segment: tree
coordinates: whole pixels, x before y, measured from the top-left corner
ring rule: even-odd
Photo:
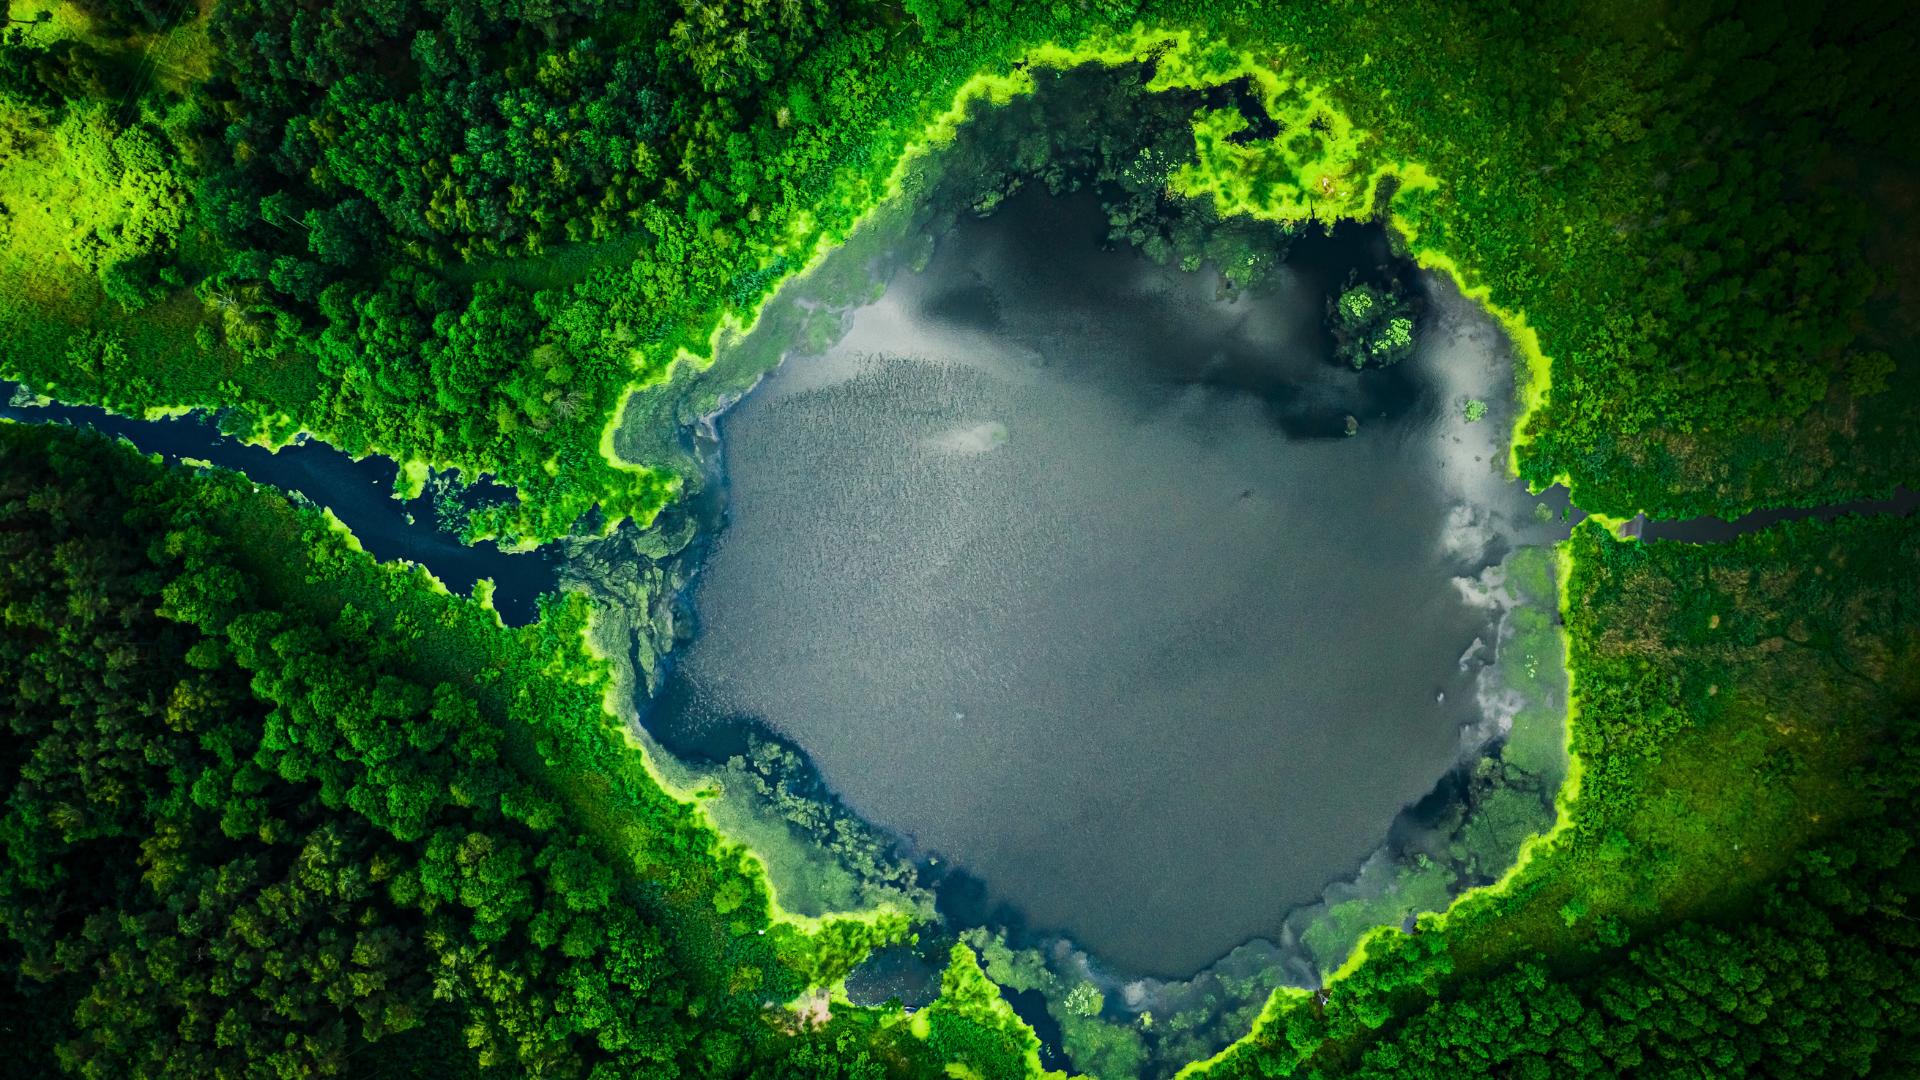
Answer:
[[[622,858],[612,860],[570,806],[502,755],[500,724],[553,724],[527,715],[504,720],[455,683],[418,681],[419,659],[367,610],[269,606],[278,589],[242,566],[220,508],[239,500],[279,501],[238,478],[196,479],[101,438],[52,427],[0,426],[0,725],[0,834],[8,838],[0,869],[0,1021],[26,1068],[84,1075],[335,1076],[380,1062],[436,1057],[435,1075],[490,1064],[520,1075],[796,1075],[781,1062],[817,1060],[820,1041],[787,1039],[762,1007],[796,992],[799,977],[753,929],[766,899],[711,858],[712,833],[684,834],[689,808],[648,787],[649,811],[621,819]],[[738,887],[730,934],[687,923],[635,869],[626,837],[656,838],[643,857],[675,874],[696,908],[711,911],[714,888]],[[559,711],[585,713],[610,753],[631,753],[584,688]],[[556,704],[538,679],[513,696],[541,716]],[[304,542],[340,543],[316,516]],[[300,592],[327,579],[305,563]],[[822,1038],[875,1038],[840,1026]],[[830,1075],[871,1078],[868,1066]]]
[[[1328,324],[1335,338],[1336,354],[1356,369],[1391,366],[1411,354],[1414,344],[1414,308],[1411,300],[1406,298],[1397,284],[1383,288],[1362,284],[1349,284],[1329,306]]]

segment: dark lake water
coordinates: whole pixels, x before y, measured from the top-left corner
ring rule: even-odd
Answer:
[[[1713,517],[1666,521],[1649,520],[1641,515],[1621,527],[1622,534],[1646,540],[1692,543],[1717,543],[1785,522],[1811,519],[1828,520],[1851,514],[1882,514],[1907,515],[1920,508],[1920,492],[1897,488],[1888,499],[1866,500],[1820,507],[1790,507],[1755,510],[1730,521]]]
[[[875,259],[870,245],[821,268],[836,299],[790,287],[753,334],[721,351],[711,395],[671,398],[621,433],[629,457],[667,446],[712,470],[686,513],[717,528],[681,562],[701,567],[686,597],[699,631],[661,665],[667,682],[643,708],[649,731],[688,760],[720,761],[769,728],[805,752],[826,789],[866,820],[901,838],[934,874],[949,927],[1002,926],[1070,939],[1119,980],[1186,978],[1251,940],[1292,935],[1315,900],[1357,895],[1383,843],[1511,722],[1518,705],[1487,688],[1511,604],[1490,599],[1489,576],[1512,550],[1563,538],[1564,492],[1532,497],[1503,474],[1513,413],[1511,348],[1488,317],[1441,282],[1426,281],[1418,353],[1392,370],[1358,373],[1332,360],[1323,304],[1350,272],[1388,264],[1384,233],[1356,226],[1298,240],[1279,276],[1247,291],[1102,247],[1103,213],[1090,195],[1053,199],[1029,192],[941,237],[922,270],[892,270],[923,237]],[[394,500],[395,464],[306,440],[273,452],[230,437],[204,416],[140,420],[89,407],[42,403],[0,380],[0,418],[90,427],[172,460],[204,460],[328,507],[376,558],[415,561],[461,594],[488,577],[504,621],[524,625],[559,579],[558,545],[527,554],[464,543],[436,526],[433,499]],[[1914,510],[1920,499],[1904,490],[1886,502],[1632,526],[1645,539],[1715,542],[1789,518]],[[681,427],[728,398],[727,381],[785,354],[787,359],[698,438]],[[513,496],[484,481],[453,496],[470,503]],[[916,962],[877,980],[938,979]],[[1479,423],[1464,419],[1469,399],[1489,406]]]
[[[1334,274],[1388,257],[1377,230],[1302,240],[1277,280],[1231,295],[1213,273],[1160,268],[1129,251],[1102,251],[1098,202],[1025,195],[943,237],[924,271],[895,273],[883,297],[854,311],[843,339],[820,355],[794,355],[718,420],[728,511],[690,596],[700,627],[646,718],[655,736],[680,753],[724,757],[745,725],[765,724],[805,749],[829,786],[854,810],[977,880],[982,903],[1139,975],[1184,975],[1265,934],[1376,850],[1399,811],[1431,790],[1490,720],[1465,656],[1494,636],[1498,614],[1464,585],[1512,547],[1565,535],[1503,471],[1511,416],[1511,353],[1491,322],[1455,294],[1429,296],[1420,353],[1394,370],[1358,373],[1331,360],[1322,307]],[[1469,397],[1489,403],[1485,420],[1464,421]]]
[[[34,402],[13,383],[0,380],[0,418],[31,423],[53,422],[88,428],[129,441],[142,452],[157,453],[171,461],[195,459],[244,473],[253,481],[303,495],[334,512],[372,556],[382,560],[405,559],[427,567],[451,590],[466,595],[480,578],[491,578],[497,586],[492,601],[507,625],[523,625],[537,618],[536,597],[555,588],[558,575],[551,550],[527,553],[506,553],[490,542],[467,545],[436,527],[434,510],[427,494],[406,502],[392,497],[398,467],[390,458],[370,457],[358,460],[320,441],[302,441],[272,451],[226,435],[201,414],[152,420],[116,415],[96,407]],[[511,497],[510,489],[478,483],[465,496],[470,500]]]

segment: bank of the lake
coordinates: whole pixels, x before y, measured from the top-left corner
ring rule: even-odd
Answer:
[[[1558,766],[1534,760],[1543,777],[1529,788],[1537,816],[1517,833],[1500,837],[1480,826],[1481,853],[1457,860],[1451,847],[1463,834],[1461,812],[1507,786],[1482,766],[1489,746],[1500,746],[1524,712],[1523,728],[1546,732],[1521,741],[1560,753],[1564,728],[1550,687],[1530,709],[1508,694],[1508,669],[1492,662],[1519,629],[1506,605],[1535,606],[1549,623],[1553,607],[1550,570],[1543,595],[1522,603],[1508,586],[1503,561],[1516,546],[1548,544],[1564,533],[1564,499],[1531,497],[1506,477],[1504,438],[1513,420],[1511,355],[1499,330],[1439,279],[1410,282],[1426,299],[1422,357],[1392,371],[1357,374],[1349,367],[1330,365],[1322,318],[1326,296],[1356,272],[1369,276],[1402,273],[1383,231],[1348,225],[1331,237],[1316,232],[1279,247],[1290,259],[1280,276],[1253,289],[1235,289],[1211,269],[1196,274],[1157,268],[1130,249],[1101,251],[1098,209],[1087,196],[1052,201],[1035,192],[1010,199],[984,221],[963,221],[957,233],[930,242],[910,214],[897,214],[886,226],[851,238],[845,258],[827,259],[810,278],[790,281],[780,300],[761,311],[755,331],[723,342],[705,380],[677,373],[675,390],[630,401],[628,420],[613,445],[646,461],[671,452],[705,467],[689,487],[723,507],[725,523],[706,540],[712,550],[674,572],[690,583],[684,604],[651,606],[652,616],[627,619],[603,645],[612,656],[634,649],[646,658],[645,670],[629,673],[646,726],[641,736],[692,765],[679,775],[690,788],[712,784],[709,805],[761,843],[789,851],[768,860],[777,890],[801,905],[831,893],[842,903],[867,895],[854,888],[822,889],[829,875],[803,865],[791,834],[776,814],[741,809],[768,782],[757,746],[778,758],[797,753],[806,768],[795,784],[779,786],[775,803],[801,793],[854,824],[864,818],[895,838],[898,854],[916,863],[918,884],[934,887],[945,924],[955,929],[987,926],[990,940],[973,939],[994,978],[1005,981],[1028,949],[1052,941],[1072,950],[1051,963],[1045,983],[1061,996],[1081,981],[1103,988],[1109,1003],[1099,1024],[1123,1036],[1154,1016],[1178,1023],[1152,1036],[1165,1049],[1153,1071],[1169,1071],[1245,1032],[1274,984],[1313,984],[1343,960],[1353,939],[1374,920],[1399,925],[1411,912],[1444,906],[1452,890],[1497,876],[1526,831],[1547,828]],[[955,854],[952,829],[1011,821],[977,804],[1005,786],[989,771],[998,760],[1026,763],[1040,791],[1057,781],[1085,785],[1106,774],[1140,776],[1119,762],[1092,767],[1085,752],[993,751],[967,745],[971,737],[993,733],[993,707],[961,705],[941,711],[943,722],[902,732],[876,713],[860,724],[817,698],[820,674],[861,639],[918,642],[923,631],[877,630],[869,615],[852,617],[869,629],[817,635],[792,623],[747,647],[754,662],[735,664],[713,654],[715,629],[752,610],[755,596],[780,596],[782,610],[800,619],[809,605],[828,611],[859,603],[875,583],[838,579],[845,567],[889,567],[918,584],[917,613],[973,614],[933,630],[925,643],[942,641],[949,655],[968,629],[999,625],[1007,604],[982,603],[994,595],[993,576],[1027,556],[1012,534],[1035,513],[1054,513],[1058,555],[1073,558],[1075,539],[1139,527],[1133,516],[1200,530],[1177,540],[1165,532],[1150,550],[1211,553],[1208,557],[1259,547],[1258,537],[1276,532],[1273,506],[1290,492],[1313,491],[1327,507],[1342,507],[1344,493],[1366,493],[1368,485],[1329,481],[1326,469],[1342,455],[1377,469],[1404,454],[1432,473],[1416,481],[1389,482],[1340,511],[1368,515],[1395,506],[1428,516],[1421,524],[1385,532],[1416,556],[1379,557],[1374,563],[1437,568],[1425,587],[1433,605],[1460,612],[1420,686],[1410,687],[1397,715],[1440,719],[1425,735],[1421,763],[1409,764],[1404,739],[1396,736],[1357,755],[1343,772],[1364,774],[1382,764],[1405,775],[1343,841],[1344,850],[1280,889],[1259,883],[1246,890],[1240,925],[1225,924],[1209,942],[1190,937],[1187,956],[1155,971],[1135,957],[1114,956],[1113,939],[1091,944],[1055,911],[1037,919],[1025,903],[1010,903],[1001,880],[979,874],[978,861]],[[799,713],[838,718],[841,741],[864,730],[892,743],[888,761],[941,761],[949,802],[931,823],[947,837],[930,836],[931,804],[909,829],[846,784],[847,766],[821,768],[820,740],[790,722]],[[1145,498],[1104,494],[1118,476],[1150,475],[1155,466],[1179,473],[1184,463],[1226,451],[1182,441],[1213,426],[1216,443],[1233,443],[1263,463],[1293,455],[1299,476],[1221,475],[1228,512],[1266,504],[1242,530],[1214,544],[1203,539],[1213,520],[1182,502],[1198,487],[1189,476],[1155,490],[1170,495]],[[717,607],[709,590],[771,491],[776,502],[769,551],[812,553],[825,569],[801,570],[769,563],[760,585],[722,584],[738,598]],[[700,717],[701,678],[725,680],[732,690],[770,664],[788,671],[791,682],[773,696],[789,706],[785,725],[748,712]],[[890,535],[912,535],[915,497],[932,498],[923,517],[987,522],[1000,532],[954,543],[937,540],[925,559],[846,550]],[[1180,777],[1140,804],[1155,811],[1179,810],[1216,827],[1222,820],[1218,776],[1234,772],[1208,766]],[[1031,391],[1051,381],[1083,384],[1096,412],[1065,423],[1033,407],[974,395]],[[877,966],[894,974],[856,981],[862,999],[876,1001],[919,980],[924,986],[944,963],[944,946],[928,945],[917,963],[897,956]],[[1111,903],[1112,890],[1055,881],[1057,901],[1105,904],[1116,926],[1157,920],[1160,931],[1183,920],[1146,916],[1129,902]],[[1077,442],[1102,449],[1115,473],[1075,473],[1022,453],[1051,436],[1056,456]],[[997,654],[992,642],[975,670],[1014,671],[1033,660],[1024,638]],[[752,431],[742,446],[738,424],[790,424],[798,444],[757,449]],[[1041,820],[1011,823],[1027,835],[1054,834],[1071,842],[1076,826],[1044,819],[1045,799],[1021,798],[1014,806],[1044,811]],[[1058,521],[1059,508],[1104,503],[1136,510],[1089,525]],[[1189,662],[1172,660],[1162,665],[1136,665],[1140,677],[1169,680],[1170,703],[1195,684],[1179,675]],[[1205,855],[1209,866],[1268,868],[1291,860],[1216,851]],[[1117,446],[1105,430],[1173,433],[1174,440],[1147,449]],[[886,694],[923,682],[953,684],[936,648],[927,649],[937,668],[904,675]],[[904,456],[912,461],[898,482],[868,483],[874,459]],[[937,575],[979,571],[958,597],[925,594],[939,583],[913,566]],[[1285,620],[1266,617],[1227,633],[1230,640],[1284,632]],[[940,468],[1004,467],[1005,471],[955,487]],[[1320,536],[1365,537],[1375,521],[1330,526]],[[1254,786],[1258,754],[1246,745],[1236,751],[1247,783]],[[1079,622],[1104,625],[1114,644],[1129,632],[1120,620],[1093,616]],[[1043,1028],[1059,1013],[1058,1000],[1037,1014],[1030,999],[1017,1000]],[[1184,602],[1156,592],[1149,621]],[[1035,634],[1058,642],[1086,636],[1078,630],[1053,627]],[[922,778],[893,788],[922,803],[927,781]],[[1130,556],[1116,551],[1102,553],[1117,581]],[[1200,1032],[1174,1039],[1172,1034],[1197,1022],[1180,1014],[1201,1006]],[[1548,629],[1553,651],[1533,672],[1557,671],[1559,644]],[[1273,807],[1262,822],[1239,833],[1243,839],[1274,827]],[[890,417],[883,431],[863,432],[868,413]],[[1166,872],[1163,880],[1205,879],[1206,870]],[[1092,849],[1085,857],[1127,866],[1128,858],[1104,859],[1116,849]],[[876,528],[870,514],[903,518],[900,528]],[[892,661],[877,658],[858,664],[860,672],[884,671]],[[1039,856],[1028,872],[1044,884],[1048,856]],[[1026,591],[1039,610],[1048,606],[1039,591],[1016,587],[1007,596]],[[818,488],[816,477],[839,478],[841,490]],[[662,443],[663,419],[684,435]],[[1152,876],[1157,868],[1135,859],[1132,872]],[[1012,730],[1042,731],[1047,725],[1015,721]],[[976,762],[971,771],[943,767],[961,759]],[[1358,421],[1359,436],[1345,436],[1349,416]],[[1268,554],[1260,564],[1269,568],[1289,561]],[[1165,404],[1186,395],[1187,414]],[[968,731],[965,721],[984,717],[989,725]],[[1047,679],[1043,667],[1029,667],[1027,678]],[[1053,409],[1078,391],[1058,391]],[[1469,414],[1467,405],[1476,400],[1489,412]],[[1330,613],[1340,606],[1319,603],[1311,610]],[[1407,588],[1391,588],[1396,601],[1406,600]],[[663,638],[657,630],[669,618],[673,631]],[[953,800],[975,800],[951,814]],[[1101,805],[1117,807],[1110,788]],[[888,387],[889,371],[899,374],[899,385]],[[1177,888],[1163,899],[1182,904]],[[1180,847],[1171,835],[1162,852]],[[1334,668],[1326,659],[1309,667]]]

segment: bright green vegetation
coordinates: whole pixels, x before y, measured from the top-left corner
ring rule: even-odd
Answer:
[[[1419,839],[1368,861],[1351,887],[1330,888],[1325,902],[1292,914],[1287,925],[1324,976],[1341,967],[1361,940],[1378,927],[1400,927],[1410,916],[1443,910],[1460,889],[1492,882],[1506,874],[1524,840],[1553,826],[1552,804],[1568,767],[1560,637],[1549,612],[1555,591],[1555,558],[1546,548],[1521,548],[1488,573],[1482,586],[1508,597],[1509,624],[1498,672],[1517,709],[1495,752],[1476,763],[1443,813],[1418,825]],[[1011,947],[1005,934],[976,929],[962,934],[993,981],[1013,992],[1037,992],[1060,1031],[1062,1048],[1077,1072],[1104,1080],[1174,1073],[1208,1053],[1207,1034],[1219,1030],[1246,1031],[1279,983],[1279,970],[1226,962],[1200,975],[1158,1015],[1110,1008],[1072,960],[1063,963],[1039,949]]]
[[[1414,314],[1411,302],[1396,288],[1380,288],[1356,283],[1343,291],[1333,302],[1328,315],[1328,323],[1336,342],[1336,354],[1356,368],[1390,366],[1411,355],[1414,344]]]
[[[608,708],[631,723],[629,730],[647,754],[653,779],[666,789],[697,800],[706,819],[730,839],[751,848],[763,867],[781,910],[809,916],[884,908],[931,917],[933,900],[919,885],[914,867],[898,856],[895,842],[852,814],[809,770],[790,744],[754,736],[745,751],[713,770],[680,761],[653,743],[632,712],[635,698],[657,691],[661,659],[681,632],[675,607],[692,565],[675,557],[693,538],[696,525],[681,506],[661,514],[652,529],[624,531],[613,537],[570,546],[562,587],[591,598],[595,613],[588,630],[591,650],[609,660]]]
[[[1041,1075],[1038,1038],[1014,1013],[995,983],[981,970],[976,954],[965,944],[955,944],[951,951],[951,961],[941,978],[941,994],[935,1005],[916,1013],[911,1023],[915,1034],[926,1040],[939,1059],[960,1070],[960,1075],[986,1080],[1018,1080]],[[1045,1080],[1061,1080],[1063,1073],[1048,1073]]]
[[[899,930],[898,920],[832,923],[809,935],[773,921],[757,869],[703,825],[691,806],[665,798],[600,708],[601,678],[580,654],[582,609],[558,603],[528,632],[503,631],[479,605],[426,590],[412,573],[377,567],[314,511],[297,511],[229,474],[196,479],[89,436],[0,426],[1,588],[6,858],[0,873],[0,950],[9,972],[0,1011],[10,1044],[43,1067],[89,1075],[359,1075],[363,1069],[561,1076],[677,1069],[684,1075],[861,1076],[924,1072],[926,1051],[894,1014],[850,1012],[814,1030],[778,1008],[810,986],[832,981],[873,942]]]
[[[1418,934],[1372,936],[1363,961],[1332,983],[1324,998],[1278,998],[1253,1039],[1222,1057],[1207,1076],[1281,1076],[1305,1062],[1311,1074],[1417,1076],[1693,1073],[1712,1062],[1717,1075],[1850,1073],[1867,1063],[1896,1074],[1915,1051],[1911,976],[1920,956],[1907,898],[1920,877],[1907,835],[1917,787],[1910,742],[1920,646],[1920,527],[1909,521],[1854,519],[1829,525],[1798,523],[1717,546],[1621,543],[1592,525],[1576,531],[1566,611],[1578,705],[1571,738],[1584,770],[1564,821],[1499,889],[1467,896],[1445,915],[1423,917]]]
[[[304,427],[349,450],[502,477],[523,499],[467,526],[527,542],[566,533],[590,506],[647,520],[672,498],[678,478],[606,454],[623,401],[647,410],[701,363],[711,340],[891,194],[965,183],[985,211],[1014,183],[1092,170],[1129,191],[1114,237],[1245,281],[1272,261],[1272,223],[1385,214],[1420,261],[1453,273],[1501,313],[1529,364],[1529,412],[1515,462],[1530,480],[1567,479],[1586,510],[1673,516],[1859,497],[1920,476],[1913,31],[1906,4],[1391,4],[705,2],[616,8],[591,0],[523,4],[14,2],[0,55],[0,372],[56,396],[125,408],[227,407],[233,425],[276,440]],[[513,1073],[846,1076],[1031,1073],[1034,1043],[959,950],[941,1003],[913,1020],[836,1007],[827,1027],[790,1036],[780,1004],[837,975],[876,931],[847,922],[809,937],[772,917],[756,868],[662,789],[602,710],[605,673],[580,647],[586,612],[572,599],[524,633],[365,558],[319,520],[229,478],[194,478],[71,437],[0,431],[0,692],[5,695],[4,1023],[21,1071],[144,1072],[449,1072],[488,1060]],[[1508,879],[1408,935],[1378,934],[1322,995],[1285,993],[1217,1075],[1564,1075],[1570,1072],[1912,1071],[1911,764],[1897,749],[1915,705],[1916,530],[1906,523],[1786,527],[1717,548],[1621,544],[1588,527],[1571,543],[1566,619],[1578,761],[1557,828]],[[1478,866],[1523,824],[1506,770],[1542,777],[1561,749],[1557,724],[1523,712],[1456,843],[1396,885],[1409,905],[1432,902],[1442,857]],[[1084,121],[1018,113],[1041,69],[1151,61],[1145,137],[1093,140]],[[908,154],[1009,100],[996,116],[1033,124],[1027,157],[975,164]],[[1277,128],[1181,94],[1240,80]],[[1356,311],[1350,359],[1385,363],[1397,340]],[[1120,1070],[1133,1040],[1083,1025],[1081,1054]],[[1097,1023],[1077,985],[1041,987],[1055,1016]],[[1389,913],[1361,907],[1328,923],[1326,950]]]
[[[1702,4],[1658,19],[1564,5],[1493,18],[1432,4],[1401,10],[1164,4],[1144,14],[1185,37],[1131,32],[1132,10],[1019,5],[912,11],[828,3],[701,5],[618,14],[586,0],[532,10],[390,7],[361,16],[358,0],[331,5],[324,20],[284,6],[229,2],[173,30],[120,37],[19,29],[0,97],[10,142],[0,179],[13,264],[6,369],[48,389],[119,405],[236,405],[272,434],[306,426],[346,447],[500,474],[527,498],[480,525],[529,539],[563,532],[589,504],[648,517],[672,492],[670,476],[610,464],[600,438],[628,387],[660,379],[684,349],[701,356],[722,317],[748,318],[773,286],[914,173],[898,169],[907,148],[952,122],[959,92],[1003,100],[1031,83],[1023,58],[1050,65],[1156,57],[1155,89],[1250,79],[1278,134],[1254,138],[1240,109],[1202,109],[1181,157],[1150,162],[1175,190],[1280,221],[1370,213],[1383,199],[1423,259],[1460,268],[1558,365],[1554,393],[1529,424],[1528,475],[1570,474],[1591,510],[1743,508],[1765,492],[1795,501],[1884,487],[1898,463],[1838,453],[1845,440],[1907,418],[1901,330],[1882,289],[1903,250],[1899,163],[1911,158],[1911,135],[1891,104],[1912,97],[1897,6],[1855,5],[1827,20],[1794,10],[1723,17]],[[118,319],[97,274],[113,266],[114,296],[158,295],[136,320]],[[109,163],[122,135],[164,153]],[[510,270],[520,255],[554,261],[539,274]],[[1847,41],[1848,63],[1828,63],[1821,49]],[[586,245],[563,260],[541,255],[558,244]]]
[[[1015,992],[1037,991],[1046,999],[1048,1012],[1060,1026],[1062,1047],[1080,1074],[1099,1077],[1139,1075],[1151,1053],[1142,1032],[1135,1024],[1105,1022],[1099,1017],[1106,1003],[1098,988],[1086,981],[1059,976],[1036,951],[1009,949],[1004,937],[976,929],[965,936],[985,963],[987,975],[998,985]]]
[[[1485,885],[1506,875],[1526,838],[1548,831],[1554,824],[1553,808],[1569,765],[1565,740],[1566,692],[1562,643],[1550,616],[1555,595],[1555,558],[1546,548],[1521,548],[1504,560],[1481,586],[1511,597],[1496,691],[1515,705],[1507,727],[1494,752],[1473,763],[1440,818],[1422,824],[1428,839],[1397,852],[1397,859],[1370,861],[1355,881],[1357,896],[1344,897],[1332,889],[1324,903],[1295,914],[1289,921],[1324,977],[1340,969],[1363,939],[1378,926],[1401,927],[1410,917],[1442,910],[1462,888]]]

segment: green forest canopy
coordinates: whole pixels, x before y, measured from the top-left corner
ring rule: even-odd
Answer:
[[[1421,259],[1449,266],[1537,337],[1552,379],[1517,456],[1530,480],[1566,477],[1587,510],[1676,515],[1842,500],[1916,482],[1916,424],[1913,21],[1901,4],[1550,4],[1494,12],[1435,0],[1399,5],[903,3],[737,0],[615,8],[590,0],[474,5],[406,0],[170,6],[15,2],[0,55],[0,373],[61,397],[127,407],[230,407],[272,438],[308,428],[345,449],[501,475],[525,497],[475,526],[529,542],[565,533],[589,506],[646,519],[673,495],[674,478],[601,452],[623,398],[763,299],[914,170],[900,163],[979,74],[1013,78],[1027,60],[1192,32],[1160,65],[1217,80],[1259,70],[1285,94],[1276,135],[1242,144],[1230,114],[1196,117],[1196,163],[1245,181],[1219,210],[1253,209],[1265,189],[1312,190],[1298,162],[1340,162],[1342,190],[1388,174],[1378,195]],[[1030,1071],[1028,1035],[965,993],[919,1026],[852,1009],[800,1035],[769,1005],[833,974],[872,934],[854,925],[810,938],[770,918],[758,879],[645,775],[598,709],[588,661],[562,643],[579,605],[555,607],[529,640],[340,547],[337,536],[230,481],[170,474],[96,441],[4,430],[6,861],[0,872],[15,1068],[106,1075],[326,1070],[365,1050],[397,1073],[458,1060],[540,1075],[924,1075],[956,1060],[987,1076]],[[1567,825],[1510,884],[1407,937],[1384,937],[1322,998],[1277,998],[1259,1032],[1217,1064],[1222,1075],[1495,1072],[1898,1069],[1909,1052],[1908,854],[1889,828],[1911,800],[1910,764],[1884,747],[1914,713],[1914,527],[1898,522],[1784,528],[1723,548],[1618,545],[1589,528],[1575,540],[1568,621],[1583,779]],[[1655,1023],[1631,1001],[1695,993],[1681,1023]],[[1856,990],[1795,976],[1817,953]]]
[[[927,1054],[910,1036],[870,1037],[876,1017],[853,1015],[792,1037],[765,1009],[838,972],[886,927],[842,922],[808,937],[774,923],[759,874],[649,780],[599,706],[600,681],[553,674],[578,649],[581,611],[557,603],[525,634],[506,632],[475,604],[430,592],[414,573],[376,566],[313,511],[296,511],[230,473],[201,478],[160,466],[94,435],[0,424],[0,590],[5,790],[0,906],[8,978],[0,1014],[24,1074],[252,1076],[342,1075],[366,1054],[411,1074],[424,1062],[492,1068],[507,1075],[879,1076],[863,1053],[908,1069]],[[851,1037],[864,1049],[844,1057],[830,1049]]]
[[[1624,5],[1538,4],[1506,15],[1426,2],[1395,9],[1103,3],[1093,11],[1025,4],[705,3],[615,12],[592,0],[490,7],[348,0],[312,10],[229,0],[189,26],[119,38],[72,12],[47,27],[12,27],[0,73],[8,346],[4,370],[42,388],[121,405],[238,405],[273,432],[308,427],[348,449],[497,471],[531,498],[493,528],[535,538],[561,533],[592,503],[645,517],[671,493],[667,476],[613,467],[598,450],[626,389],[705,343],[722,315],[749,316],[777,282],[883,196],[903,154],[977,72],[1006,72],[1047,45],[1164,49],[1107,33],[1135,23],[1196,31],[1181,70],[1282,72],[1289,101],[1325,102],[1300,125],[1240,151],[1275,184],[1288,162],[1343,162],[1342,188],[1402,162],[1434,181],[1406,184],[1392,208],[1421,251],[1450,262],[1533,329],[1555,364],[1552,394],[1532,420],[1521,461],[1529,477],[1569,476],[1589,510],[1683,514],[1883,491],[1911,461],[1896,424],[1911,419],[1911,304],[1897,292],[1911,233],[1911,30],[1899,4],[1856,3],[1815,15],[1799,6],[1691,4],[1656,15]],[[566,243],[639,236],[548,281],[486,274],[483,268]],[[1879,430],[1877,454],[1842,453]]]

